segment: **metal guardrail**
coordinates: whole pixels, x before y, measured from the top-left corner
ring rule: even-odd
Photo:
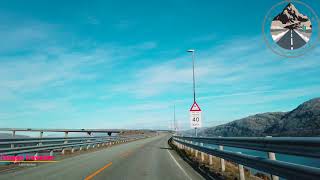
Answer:
[[[59,142],[67,140],[68,142],[73,141],[91,140],[102,138],[114,139],[117,137],[96,136],[98,137],[72,137],[66,138],[58,137],[54,137],[36,138],[10,138],[0,139],[0,145],[15,144],[19,144],[34,143],[38,143],[39,141],[44,142]]]
[[[123,131],[127,131],[129,130],[113,129],[46,129],[28,128],[0,128],[0,131],[15,131],[15,132],[19,131],[38,132],[79,132],[96,133],[119,133]]]
[[[319,157],[320,150],[319,152],[320,143],[319,138],[280,138],[276,137],[272,138],[271,137],[261,138],[213,138],[191,137],[174,136],[173,139],[178,144],[180,148],[190,148],[193,150],[198,151],[237,163],[242,166],[243,165],[268,173],[272,174],[272,179],[278,179],[277,176],[289,179],[302,179],[315,180],[320,178],[320,168],[311,167],[302,165],[268,159],[261,157],[247,155],[229,151],[224,151],[221,147],[222,145],[247,149],[251,149],[268,152],[277,152],[287,154],[298,155],[308,157]],[[205,145],[220,145],[219,149],[215,148],[206,147]],[[303,146],[303,142],[305,142],[305,146]],[[296,139],[297,143],[294,143]]]
[[[227,146],[254,150],[268,152],[273,152],[285,154],[296,155],[300,156],[320,158],[320,137],[261,137],[208,137],[210,138],[204,137],[178,137],[184,140],[208,144],[222,145]]]
[[[61,147],[65,145],[78,146],[84,145],[89,143],[93,143],[97,144],[102,143],[117,141],[120,141],[126,138],[122,138],[96,137],[79,137],[75,138],[42,138],[44,139],[38,138],[20,138],[16,140],[14,139],[0,139],[0,145],[7,145],[11,144],[20,145],[17,147],[10,147],[0,148],[0,155],[3,154],[14,154],[21,151],[25,150],[29,150],[30,152],[34,152],[41,148],[52,148]],[[28,140],[31,139],[33,140]]]
[[[64,150],[71,148],[73,152],[75,149],[85,147],[88,149],[91,145],[93,147],[102,145],[100,146],[115,144],[129,141],[142,138],[146,136],[136,135],[130,136],[116,136],[112,137],[108,136],[88,137],[60,137],[38,138],[12,138],[0,139],[0,156],[5,155],[16,155],[28,153],[37,153],[46,151],[50,151],[50,154],[52,154],[54,150],[62,150],[62,154],[64,154]]]
[[[133,140],[145,137],[144,135],[136,135],[120,136],[119,134],[116,136],[111,136],[113,134],[129,132],[134,130],[108,129],[44,129],[22,128],[0,128],[0,131],[8,131],[12,133],[12,137],[0,139],[0,155],[15,155],[25,153],[31,153],[36,152],[36,156],[39,152],[46,151],[50,151],[50,155],[53,154],[53,150],[62,150],[63,155],[66,149],[71,148],[73,152],[76,148],[80,147],[80,151],[83,146],[87,146],[87,150],[92,144],[93,147],[101,145],[103,146],[108,143],[110,144]],[[22,138],[16,137],[16,132],[39,132],[39,137],[35,138]],[[43,137],[44,132],[63,132],[65,137]],[[68,137],[70,132],[83,133],[90,135],[89,137]],[[93,133],[105,133],[109,136],[92,136]]]

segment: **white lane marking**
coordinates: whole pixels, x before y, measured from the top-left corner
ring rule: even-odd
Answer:
[[[188,179],[192,180],[192,178],[190,178],[190,177],[186,172],[176,160],[173,156],[169,150],[167,150],[169,154],[174,161],[181,170],[186,176],[187,178],[188,176]]]

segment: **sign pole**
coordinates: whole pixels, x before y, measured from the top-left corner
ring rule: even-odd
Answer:
[[[195,69],[194,71],[195,67],[195,51],[194,49],[191,49],[187,51],[192,53],[192,62],[193,78],[193,98],[194,102],[192,103],[196,104],[196,100],[195,85]],[[193,127],[195,128],[195,137],[197,137],[197,127]],[[200,120],[198,116],[198,120],[202,121],[201,120],[201,118]]]
[[[175,134],[179,134],[177,132],[177,125],[176,121],[175,108],[175,103],[174,106],[174,128]]]
[[[193,49],[192,54],[193,68],[193,92],[194,102],[196,102],[195,89],[195,76],[194,67],[194,63],[195,59],[194,61],[195,56],[194,58],[195,51]]]
[[[194,64],[194,60],[195,62],[194,56],[195,52],[193,49],[192,53],[192,57],[193,67],[193,96],[194,102],[196,102],[195,89],[195,79]],[[195,126],[195,137],[197,137],[197,129]]]

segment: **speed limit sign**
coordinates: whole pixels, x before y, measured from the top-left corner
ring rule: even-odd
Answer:
[[[201,114],[202,112],[200,108],[196,102],[195,101],[190,109],[190,122],[191,128],[198,128],[202,127],[202,123]]]

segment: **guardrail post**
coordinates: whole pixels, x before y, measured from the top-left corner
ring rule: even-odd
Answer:
[[[190,151],[190,147],[188,146],[186,146],[187,148],[186,147],[187,151]],[[185,141],[188,143],[190,143],[190,141]]]
[[[223,172],[225,172],[225,160],[222,158],[220,158],[221,170]],[[224,149],[225,148],[221,145],[219,145],[219,150],[223,151]],[[219,136],[217,137],[221,138],[221,136]]]
[[[204,162],[204,152],[201,152],[201,161]],[[199,145],[203,147],[203,143],[199,143],[201,144]]]
[[[53,150],[51,150],[49,154],[49,156],[53,156]]]
[[[196,148],[195,152],[195,156],[197,159],[198,155],[198,150]],[[197,143],[196,143],[197,145],[199,144]]]
[[[37,160],[39,158],[37,158],[39,154],[38,153],[37,151],[34,156],[34,159]]]
[[[213,156],[211,155],[209,155],[209,164],[212,165],[213,163]]]
[[[191,148],[191,153],[193,153],[193,148]],[[192,143],[194,142],[190,141],[191,144],[194,144]]]
[[[75,148],[73,146],[71,152],[72,153],[76,152],[75,151]]]
[[[268,158],[271,160],[276,160],[276,157],[274,152],[268,152]],[[274,180],[279,180],[279,177],[275,175],[272,175],[271,173],[271,179]],[[266,136],[266,138],[270,138],[273,136]]]
[[[244,168],[243,165],[239,164],[238,163],[239,172],[239,176],[240,180],[245,180]],[[241,152],[237,152],[240,154],[241,154]]]
[[[68,140],[66,139],[68,136],[68,132],[65,132],[65,139],[64,144],[67,144],[68,142]]]
[[[52,150],[51,149],[49,156],[53,156],[54,155],[54,151]]]
[[[16,131],[13,130],[12,133],[12,138],[15,138]],[[14,144],[11,144],[11,148],[14,148]]]
[[[41,131],[39,136],[40,140],[39,145],[40,147],[42,145],[43,131]]]
[[[83,148],[81,145],[79,150],[80,152]]]

